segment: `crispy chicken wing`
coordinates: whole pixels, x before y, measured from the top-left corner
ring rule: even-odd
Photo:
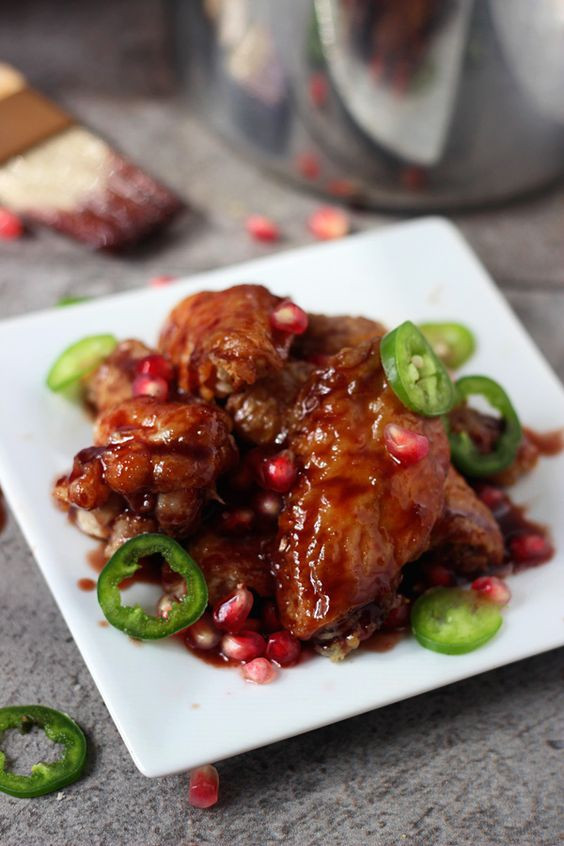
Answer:
[[[259,535],[229,536],[218,534],[215,530],[205,529],[189,543],[188,550],[203,571],[208,586],[209,600],[212,605],[234,590],[237,585],[241,583],[261,596],[266,597],[274,595],[274,581],[270,571],[270,560],[273,535]]]
[[[288,439],[301,471],[281,513],[274,567],[277,578],[277,599],[283,625],[302,640],[318,636],[327,627],[338,623],[350,612],[376,601],[385,608],[392,604],[403,564],[421,555],[427,549],[432,528],[443,510],[445,481],[449,464],[449,448],[442,421],[420,417],[404,409],[386,383],[379,358],[378,342],[339,352],[325,369],[316,371],[299,394],[296,421]],[[384,442],[384,428],[390,421],[429,438],[429,455],[413,466],[401,467],[388,455]]]
[[[282,368],[287,356],[292,338],[290,334],[274,330],[270,323],[270,314],[281,300],[260,285],[239,285],[220,292],[203,292],[188,297],[172,310],[161,334],[159,345],[161,351],[169,356],[179,371],[179,388],[184,392],[198,394],[207,399],[217,396],[226,396]]]
[[[329,316],[318,314],[309,314],[308,328],[304,334],[295,339],[292,351],[295,356],[309,360],[316,361],[325,356],[333,355],[346,347],[354,347],[384,335],[387,330],[382,324],[363,317],[341,316]]]
[[[154,352],[140,341],[133,339],[121,341],[116,348],[97,368],[86,380],[86,398],[88,402],[98,413],[106,410],[132,397],[132,386],[135,376],[135,367],[137,362]]]

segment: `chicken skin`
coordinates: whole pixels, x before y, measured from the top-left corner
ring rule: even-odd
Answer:
[[[241,583],[262,597],[271,597],[274,593],[274,581],[269,570],[271,548],[274,538],[273,534],[267,535],[252,534],[240,536],[224,535],[210,529],[205,529],[188,543],[188,550],[203,571],[208,587],[210,605],[214,604],[231,592]]]
[[[98,414],[132,397],[132,386],[136,375],[135,368],[139,361],[155,352],[142,342],[134,339],[129,339],[120,342],[115,349],[96,369],[87,379],[85,384],[87,402]]]
[[[308,314],[308,328],[304,334],[296,338],[292,350],[293,356],[316,362],[324,357],[333,355],[346,347],[354,347],[384,335],[387,330],[381,323],[362,317],[344,316],[329,316],[318,314]]]
[[[428,547],[432,528],[443,510],[445,482],[449,465],[449,446],[441,420],[420,417],[403,407],[386,383],[380,361],[378,341],[341,351],[325,369],[316,371],[298,396],[295,422],[289,437],[289,448],[293,450],[300,472],[279,519],[279,531],[273,566],[277,581],[277,601],[283,625],[302,640],[324,635],[323,630],[340,623],[347,614],[376,601],[385,610],[393,604],[403,565],[421,555]],[[391,422],[429,438],[429,454],[413,466],[400,466],[386,451],[383,429]]]
[[[179,389],[184,392],[199,395],[208,400],[215,396],[224,397],[282,368],[287,358],[292,335],[273,329],[269,317],[281,300],[260,285],[239,285],[220,292],[202,292],[186,298],[171,311],[160,337],[159,348],[178,368]]]

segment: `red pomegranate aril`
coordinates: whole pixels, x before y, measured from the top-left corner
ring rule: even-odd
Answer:
[[[540,534],[531,533],[525,534],[517,535],[510,539],[509,544],[509,549],[512,561],[516,564],[523,565],[533,565],[543,563],[549,559],[553,553],[553,548],[547,538]]]
[[[305,178],[311,180],[315,180],[319,177],[321,169],[318,157],[313,153],[303,153],[298,156],[296,160],[296,167],[300,174]]]
[[[269,520],[275,520],[279,515],[282,508],[282,499],[278,494],[272,491],[261,491],[253,498],[253,504],[256,512],[259,516]]]
[[[23,235],[23,224],[19,217],[8,210],[0,207],[0,240],[17,240]]]
[[[301,642],[288,631],[283,630],[270,634],[266,648],[266,657],[270,660],[283,667],[291,666],[297,662],[301,653]]]
[[[135,369],[136,375],[145,375],[151,378],[159,378],[164,380],[169,383],[173,376],[173,368],[171,363],[163,356],[159,354],[151,354],[140,359],[136,362]]]
[[[257,632],[250,630],[244,630],[237,634],[227,634],[222,637],[220,649],[224,656],[232,660],[243,662],[247,662],[265,655],[266,645],[264,638]]]
[[[267,658],[259,657],[241,666],[240,671],[243,677],[247,682],[259,685],[271,683],[277,677],[277,669]]]
[[[288,492],[293,486],[297,476],[297,470],[293,455],[290,451],[286,450],[263,460],[261,471],[262,482],[267,489],[282,494]]]
[[[429,454],[429,441],[427,437],[392,423],[385,425],[384,434],[384,442],[387,450],[392,459],[398,464],[405,467],[411,466],[419,462]]]
[[[211,765],[204,765],[192,771],[190,775],[189,788],[189,802],[194,807],[204,809],[208,808],[216,804],[218,800],[219,790],[219,776],[216,768]]]
[[[321,108],[326,104],[328,96],[329,90],[327,78],[322,72],[316,72],[311,74],[309,81],[309,95],[311,103],[316,107]]]
[[[274,242],[279,240],[280,236],[280,232],[278,227],[275,222],[266,216],[256,214],[248,217],[246,221],[246,228],[248,233],[256,240],[264,242]]]
[[[408,627],[410,622],[410,616],[411,606],[409,602],[405,601],[400,604],[391,610],[382,625],[382,629],[391,630],[404,629]]]
[[[426,564],[423,568],[425,579],[428,585],[435,586],[447,587],[454,584],[454,576],[452,571],[440,564]]]
[[[505,503],[506,497],[505,493],[499,488],[488,485],[481,488],[479,492],[479,498],[490,510],[494,511],[498,509],[501,505]]]
[[[331,240],[340,238],[348,234],[350,227],[349,219],[346,213],[341,209],[334,207],[328,206],[319,208],[309,217],[308,226],[313,235],[320,240]]]
[[[153,378],[147,375],[138,375],[134,380],[132,386],[132,392],[134,397],[147,396],[152,397],[159,400],[164,401],[168,398],[169,388],[168,382],[159,377]]]
[[[270,316],[270,321],[273,328],[280,331],[295,335],[303,334],[306,330],[308,325],[308,316],[306,312],[290,300],[284,300],[273,310]]]
[[[225,597],[216,604],[213,611],[213,619],[216,626],[224,631],[231,633],[238,633],[244,628],[245,624],[253,605],[253,594],[241,584],[232,593]]]
[[[211,617],[208,613],[204,613],[198,621],[184,631],[184,636],[187,644],[195,649],[204,650],[210,650],[216,647],[220,642],[222,635],[215,626]]]
[[[251,509],[243,508],[237,508],[231,510],[222,512],[220,519],[220,526],[222,530],[230,534],[243,533],[248,532],[253,526],[255,519],[255,514]]]
[[[161,287],[165,287],[175,281],[175,277],[171,275],[166,274],[162,274],[152,278],[148,281],[149,286],[158,288]]]
[[[263,603],[261,613],[262,625],[264,632],[271,633],[281,630],[281,624],[276,604],[272,601],[268,600]]]
[[[511,598],[511,591],[503,580],[494,576],[484,576],[476,579],[471,583],[471,588],[484,598],[485,598],[497,605],[504,606],[508,604]]]

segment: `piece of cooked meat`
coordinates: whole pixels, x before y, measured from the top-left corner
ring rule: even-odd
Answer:
[[[273,564],[277,579],[277,600],[283,625],[302,640],[312,638],[356,609],[375,601],[387,609],[394,600],[402,566],[427,550],[431,531],[444,506],[444,487],[449,465],[449,446],[441,420],[420,417],[404,408],[386,383],[380,360],[377,342],[341,351],[324,370],[316,370],[298,396],[296,421],[288,439],[300,469],[296,484],[287,497],[279,522],[279,534]],[[391,422],[429,438],[429,454],[410,467],[401,467],[388,455],[384,441],[384,428]]]
[[[445,489],[445,502],[444,511],[434,527],[431,536],[430,550],[424,555],[422,560],[441,563],[459,574],[469,576],[502,564],[504,553],[503,537],[491,510],[480,500],[474,491],[452,466],[448,474]]]
[[[95,446],[83,450],[75,457],[72,470],[67,479],[56,483],[56,497],[69,505],[88,510],[104,507],[112,493],[121,495],[132,513],[154,518],[162,531],[179,536],[187,535],[197,526],[202,508],[207,498],[213,496],[218,476],[233,466],[238,453],[231,435],[231,420],[222,409],[196,400],[189,402],[161,402],[148,396],[128,400],[106,411],[98,418],[95,429]]]
[[[328,316],[320,314],[308,314],[308,327],[305,333],[295,339],[292,352],[296,357],[316,361],[320,358],[336,354],[345,347],[354,347],[383,336],[387,330],[382,324],[363,317],[341,316]]]
[[[121,341],[113,352],[107,357],[85,381],[87,402],[99,413],[104,411],[132,397],[132,385],[135,378],[135,367],[138,361],[155,352],[140,341],[133,339]]]
[[[148,516],[134,514],[129,511],[125,511],[118,516],[113,522],[111,532],[104,549],[104,555],[108,559],[127,541],[143,533],[154,532],[158,530],[158,524],[156,520]]]
[[[187,393],[198,394],[208,400],[216,396],[224,397],[282,368],[287,356],[293,335],[272,329],[269,316],[281,300],[261,285],[236,285],[224,291],[199,293],[186,298],[176,306],[170,314],[160,336],[159,347],[179,369],[179,389]]]
[[[295,400],[301,388],[313,370],[313,365],[305,361],[296,361],[292,360],[287,362],[283,369],[230,396],[227,402],[226,409],[233,418],[235,433],[250,443],[260,445],[282,444],[287,435]]]
[[[272,535],[266,536],[257,535],[233,536],[220,535],[215,531],[207,529],[189,542],[188,551],[203,571],[208,587],[209,601],[213,605],[232,591],[241,583],[261,596],[265,597],[274,596],[274,581],[270,571],[271,547],[274,539]]]

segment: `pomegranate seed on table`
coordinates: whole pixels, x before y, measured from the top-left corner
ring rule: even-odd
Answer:
[[[147,375],[138,375],[134,380],[132,384],[132,392],[134,397],[145,396],[149,396],[163,401],[168,398],[169,388],[168,382],[159,377],[153,378]]]
[[[301,653],[301,642],[289,632],[285,630],[283,630],[272,633],[269,637],[266,649],[266,657],[270,660],[283,667],[289,666],[297,662]]]
[[[219,788],[219,776],[216,768],[211,765],[204,765],[192,771],[190,775],[189,788],[189,802],[194,807],[204,809],[208,808],[216,804],[218,800]]]
[[[472,590],[476,591],[479,595],[487,599],[497,605],[502,606],[507,605],[511,598],[511,591],[503,580],[494,576],[483,576],[474,580],[471,585]]]
[[[184,636],[187,644],[196,649],[203,650],[210,650],[216,647],[220,642],[222,635],[215,626],[211,617],[208,613],[204,613],[200,619],[185,630]]]
[[[393,423],[385,425],[384,434],[384,440],[386,448],[392,459],[397,463],[405,467],[413,465],[417,463],[427,456],[429,451],[429,441],[427,437],[402,427]]]
[[[222,512],[220,519],[220,528],[224,531],[230,533],[245,533],[251,529],[255,520],[255,514],[251,509],[245,508],[237,508]]]
[[[273,456],[264,459],[259,472],[260,478],[260,482],[267,489],[281,494],[286,493],[292,488],[297,476],[297,470],[293,455],[289,450],[285,450]]]
[[[0,207],[0,239],[5,240],[18,240],[23,234],[23,225],[21,220],[18,216],[6,209]]]
[[[324,106],[326,103],[328,98],[329,88],[327,78],[323,72],[315,72],[310,75],[308,88],[310,101],[314,106],[319,108]]]
[[[266,648],[266,644],[264,638],[257,632],[250,630],[244,630],[237,634],[227,634],[222,637],[221,644],[221,652],[228,658],[242,662],[247,662],[264,655]]]
[[[215,606],[213,612],[213,620],[217,627],[230,633],[238,633],[243,629],[253,605],[253,594],[241,584],[233,592],[219,601]]]
[[[340,238],[348,234],[350,230],[350,224],[348,216],[342,209],[330,206],[324,206],[315,211],[309,218],[308,222],[308,226],[313,235],[320,240],[331,240]]]
[[[279,240],[280,236],[280,232],[278,227],[274,221],[267,217],[262,215],[255,214],[249,216],[246,221],[246,228],[248,233],[256,240],[264,242],[274,242]]]
[[[347,198],[359,193],[359,188],[351,181],[345,178],[338,178],[329,181],[327,184],[327,191],[336,197]]]
[[[300,335],[304,333],[308,326],[308,317],[306,312],[290,300],[284,300],[273,310],[270,316],[270,322],[273,329],[295,335]]]
[[[245,681],[259,685],[271,683],[277,677],[277,671],[273,664],[266,658],[262,657],[258,657],[247,663],[241,666],[240,671]]]
[[[150,287],[164,287],[175,281],[175,277],[171,275],[164,274],[162,275],[156,276],[150,279],[148,283]]]
[[[135,371],[136,375],[145,375],[154,378],[160,378],[168,382],[171,381],[174,373],[172,364],[163,356],[159,354],[151,354],[138,360],[135,365]]]
[[[315,180],[319,177],[321,169],[318,157],[313,153],[306,153],[299,154],[296,160],[296,168],[303,177],[310,180]]]
[[[534,533],[517,535],[510,539],[509,544],[509,549],[512,561],[516,564],[533,566],[547,561],[553,553],[553,548],[550,542],[543,535]]]
[[[451,570],[440,564],[427,564],[423,566],[423,570],[426,582],[431,586],[436,586],[447,587],[454,584],[454,576]]]
[[[258,515],[269,520],[276,519],[279,515],[282,508],[282,499],[278,494],[272,491],[261,491],[254,496],[253,503],[254,507]]]

